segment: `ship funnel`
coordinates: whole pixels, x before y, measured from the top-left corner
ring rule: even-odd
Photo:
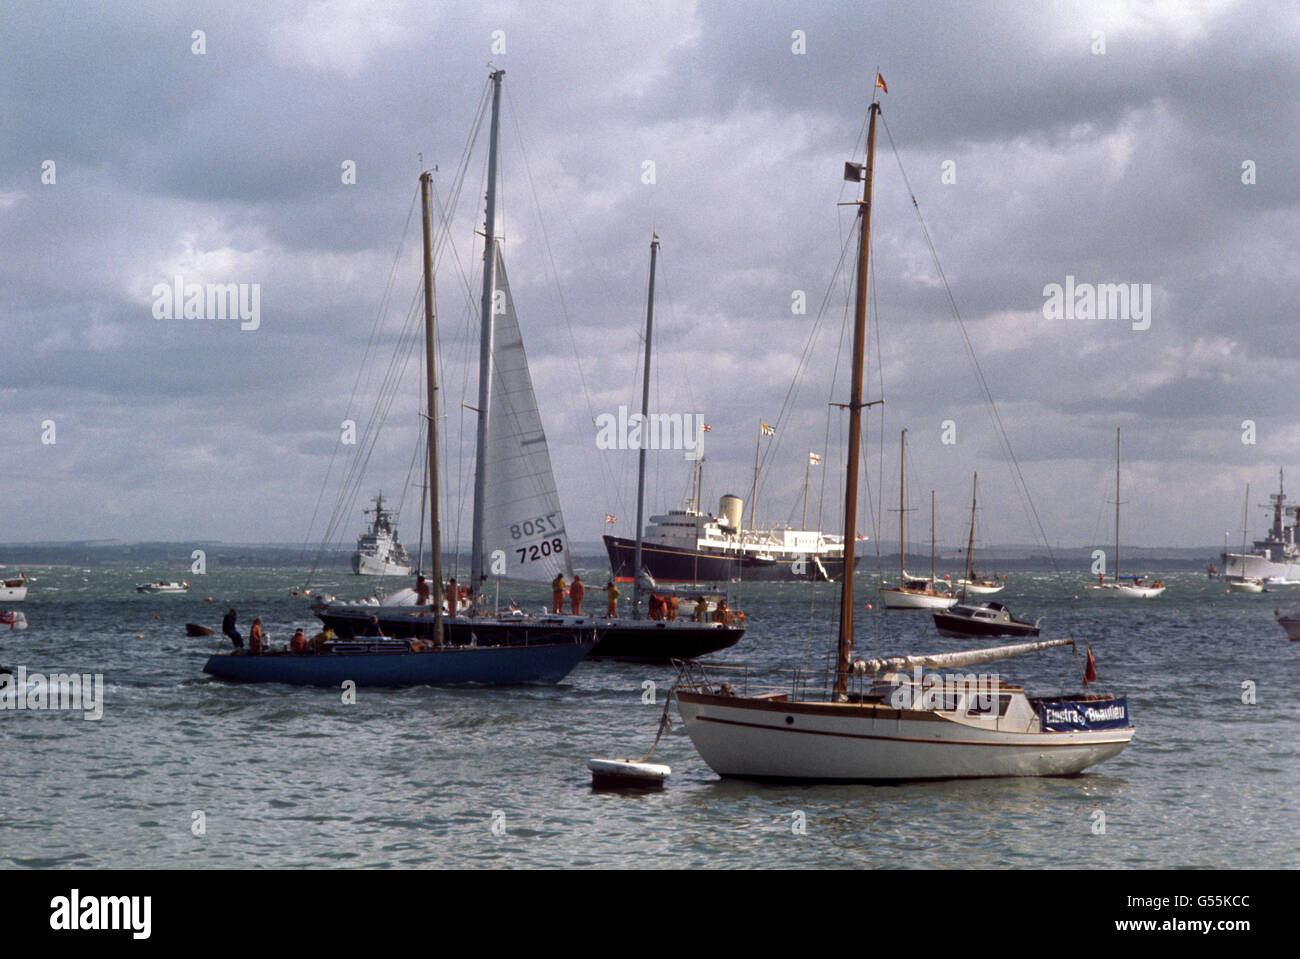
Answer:
[[[719,504],[719,514],[720,522],[734,531],[740,531],[743,512],[743,502],[739,497],[729,494],[721,497]]]

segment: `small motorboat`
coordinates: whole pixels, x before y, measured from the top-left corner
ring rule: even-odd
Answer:
[[[23,612],[7,610],[0,610],[0,629],[19,630],[28,628],[28,623],[26,618]]]
[[[20,569],[18,578],[0,579],[0,601],[16,602],[26,599],[28,580]]]
[[[1300,614],[1283,615],[1280,611],[1275,611],[1279,625],[1283,628],[1289,640],[1294,641],[1300,641]]]
[[[213,629],[198,624],[190,623],[185,624],[186,635],[192,637],[204,637],[213,635]]]
[[[176,582],[153,582],[139,585],[135,588],[137,592],[150,594],[159,593],[183,593],[188,591],[190,584],[186,581]]]
[[[991,600],[976,605],[958,604],[945,611],[937,611],[932,614],[940,634],[953,637],[1019,636],[1039,636],[1039,621],[1033,622],[1016,619],[1005,605]]]

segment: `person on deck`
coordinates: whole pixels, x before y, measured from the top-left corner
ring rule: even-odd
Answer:
[[[668,595],[666,602],[667,621],[672,622],[676,620],[679,608],[679,601],[675,595]]]
[[[446,587],[445,594],[447,610],[448,615],[452,616],[456,615],[460,593],[456,580],[453,578],[448,580]]]
[[[620,592],[612,579],[606,584],[603,591],[607,594],[607,618],[615,618],[617,615],[617,603]]]
[[[731,625],[731,614],[726,599],[720,600],[713,614],[713,622],[725,625]]]
[[[665,602],[662,596],[655,593],[651,593],[648,601],[649,619],[658,621],[663,620],[665,616]]]
[[[571,605],[572,615],[577,616],[581,616],[581,605],[585,592],[585,587],[581,580],[580,576],[575,574],[574,580],[569,590]]]
[[[323,644],[327,642],[332,642],[336,638],[332,629],[326,627],[322,631],[311,638],[308,642],[308,648],[311,652],[316,653],[322,652]]]
[[[253,655],[260,655],[263,650],[264,633],[261,624],[260,618],[255,618],[251,627],[249,635],[249,652]]]
[[[306,653],[307,641],[303,628],[298,628],[295,632],[290,641],[290,651],[296,654]]]
[[[243,649],[244,645],[243,638],[236,628],[237,611],[232,607],[225,615],[222,622],[222,630],[223,634],[230,638],[233,644],[236,649]]]
[[[366,637],[384,637],[377,616],[372,615],[362,635]]]
[[[553,613],[558,614],[562,614],[564,598],[567,586],[562,574],[558,574],[551,583],[553,592]]]
[[[431,591],[428,583],[424,576],[418,574],[416,587],[417,599],[417,605],[428,605],[430,601]]]
[[[693,616],[694,621],[699,622],[708,622],[708,606],[705,598],[702,595],[697,601]]]

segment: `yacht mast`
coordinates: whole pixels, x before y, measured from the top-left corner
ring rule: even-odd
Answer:
[[[861,431],[864,355],[867,321],[867,289],[871,207],[876,119],[881,107],[873,101],[870,108],[870,118],[865,169],[849,164],[845,168],[845,178],[863,181],[863,198],[859,206],[861,224],[853,341],[851,389],[845,496],[843,553],[844,557],[844,574],[842,579],[836,678],[836,699],[846,696],[853,637],[855,546]]]
[[[646,468],[647,433],[649,426],[649,400],[655,278],[659,240],[657,234],[652,234],[650,272],[646,318],[642,400],[640,429],[636,531],[633,579],[633,619],[640,619],[640,577],[642,568],[643,517]]]
[[[966,577],[966,585],[963,585],[962,596],[964,601],[968,587],[973,580],[973,539],[976,514],[977,488],[977,473],[975,473],[973,482],[972,509],[970,533],[968,541],[967,557],[968,557]]]
[[[495,269],[498,238],[495,233],[495,214],[501,84],[505,70],[491,72],[493,94],[490,133],[489,162],[484,235],[485,240],[481,318],[478,397],[477,443],[472,525],[471,592],[477,606],[482,583],[487,579],[487,559],[484,555],[486,474],[485,465],[493,372]]]
[[[436,644],[442,643],[442,602],[444,591],[442,586],[438,491],[437,394],[435,352],[435,293],[430,218],[430,173],[425,172],[420,176],[422,203],[424,294],[426,354],[426,375],[429,507],[431,560],[431,577],[430,588],[434,609],[434,639]],[[453,607],[449,613],[456,614]]]
[[[1114,582],[1118,584],[1119,578],[1120,534],[1120,427],[1117,427],[1116,450],[1116,504],[1115,527],[1115,544]]]

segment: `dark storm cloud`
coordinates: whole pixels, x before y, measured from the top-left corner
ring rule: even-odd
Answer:
[[[834,289],[804,377],[767,462],[759,497],[778,519],[797,511],[807,451],[838,442],[840,425],[824,406],[847,382],[840,345],[846,286],[832,271],[853,226],[838,171],[860,133],[876,66],[890,82],[878,152],[873,264],[886,398],[884,480],[873,439],[872,488],[895,484],[897,429],[911,427],[918,496],[937,486],[943,504],[961,503],[975,468],[992,476],[985,512],[994,539],[1030,539],[977,384],[893,156],[898,152],[1051,537],[1085,540],[1107,481],[1115,424],[1126,428],[1126,472],[1142,508],[1132,530],[1152,542],[1215,543],[1245,481],[1270,477],[1300,439],[1290,420],[1297,276],[1298,18],[1279,5],[686,3],[617,4],[303,4],[9,6],[0,40],[0,318],[11,363],[1,398],[0,437],[26,459],[0,486],[38,508],[10,518],[6,539],[101,536],[295,540],[303,536],[345,414],[361,416],[378,383],[353,384],[394,263],[398,267],[378,354],[392,350],[418,280],[418,223],[398,251],[422,157],[447,201],[491,61],[507,69],[502,188],[507,261],[571,532],[595,540],[606,511],[625,519],[632,456],[596,453],[592,416],[634,402],[650,232],[663,237],[654,402],[708,420],[706,499],[749,488],[756,420],[776,417],[828,286]],[[472,451],[461,404],[474,397],[474,319],[486,130],[480,131],[438,280],[449,443],[461,470]],[[151,291],[179,272],[194,282],[258,283],[263,325],[154,319]],[[1043,288],[1072,276],[1080,282],[1151,284],[1152,328],[1135,332],[1125,320],[1046,320]],[[395,486],[409,467],[415,411],[396,409],[374,456],[375,485]],[[652,462],[653,507],[675,506],[690,476],[678,453]],[[58,448],[39,447],[39,423],[51,415],[62,423]],[[153,505],[169,490],[185,490],[185,507],[161,513]],[[960,424],[956,447],[938,442],[944,419]],[[400,402],[410,407],[419,369],[408,368]],[[1258,421],[1257,445],[1239,442],[1244,419]],[[41,184],[42,163],[53,159],[59,183]],[[807,297],[808,315],[790,313],[794,290]],[[342,183],[343,162],[356,163],[356,185]],[[193,30],[204,30],[205,54],[192,53]],[[645,161],[655,162],[656,184],[642,183]]]

